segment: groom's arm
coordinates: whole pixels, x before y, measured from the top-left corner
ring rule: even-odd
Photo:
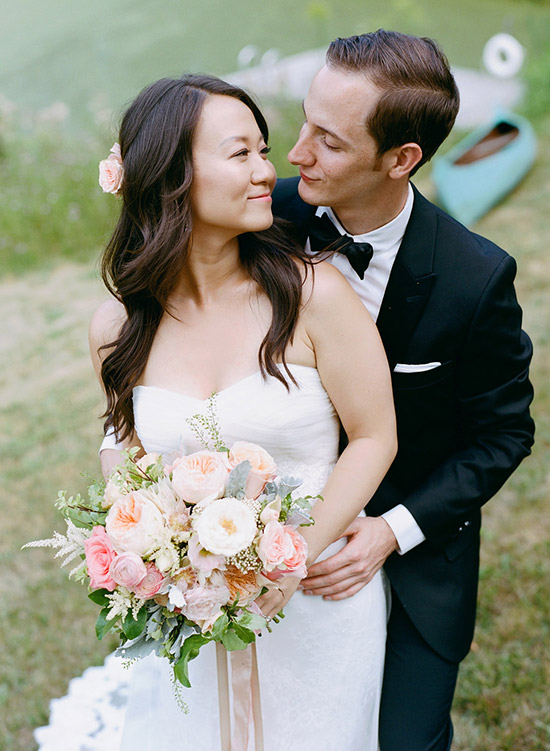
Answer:
[[[453,539],[485,502],[494,495],[529,452],[533,441],[534,425],[528,411],[533,391],[528,379],[528,369],[532,351],[530,340],[521,329],[521,312],[514,291],[515,262],[507,256],[495,271],[479,301],[460,360],[456,407],[460,414],[464,448],[452,454],[417,488],[401,502],[411,513],[426,537],[440,547]],[[347,531],[350,541],[339,554],[311,567],[303,586],[307,590],[337,599],[352,595],[368,582],[385,561],[385,550],[389,548],[392,535],[381,518],[357,519]]]
[[[533,349],[529,338],[521,328],[521,310],[517,302],[513,285],[516,269],[514,260],[506,256],[493,274],[480,299],[463,348],[458,375],[456,408],[459,414],[463,448],[452,455],[427,477],[425,482],[403,501],[428,539],[441,546],[454,537],[460,529],[499,489],[530,451],[534,437],[534,424],[528,411],[534,392],[527,376]]]

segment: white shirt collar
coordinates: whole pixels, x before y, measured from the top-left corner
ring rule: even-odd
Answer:
[[[326,213],[335,226],[342,235],[346,234],[352,237],[354,241],[358,242],[369,243],[374,247],[375,256],[392,250],[399,245],[404,235],[412,211],[414,199],[414,193],[409,182],[407,199],[404,207],[400,213],[392,220],[383,226],[369,232],[358,235],[349,235],[342,226],[331,208],[326,206],[321,206],[317,208],[316,215],[321,216]]]

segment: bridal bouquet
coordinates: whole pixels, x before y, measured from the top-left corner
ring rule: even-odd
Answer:
[[[137,459],[138,448],[126,451],[107,483],[91,482],[85,498],[60,492],[56,504],[66,519],[66,535],[55,532],[52,539],[31,542],[24,547],[53,547],[64,564],[77,561],[69,576],[90,586],[89,598],[101,607],[95,628],[99,640],[112,630],[122,637],[118,653],[129,659],[142,657],[153,651],[171,661],[177,681],[189,687],[188,664],[209,641],[220,642],[228,651],[245,649],[268,622],[254,602],[268,582],[284,576],[304,577],[306,573],[307,544],[297,527],[313,523],[309,512],[316,497],[301,497],[295,492],[301,483],[298,479],[278,477],[275,462],[262,447],[239,440],[228,449],[222,446],[174,458],[151,453]]]

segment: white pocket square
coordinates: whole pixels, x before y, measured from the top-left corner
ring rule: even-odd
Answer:
[[[441,362],[436,361],[436,362],[425,363],[421,364],[409,364],[397,363],[394,368],[394,372],[399,373],[416,373],[429,371],[441,366]]]

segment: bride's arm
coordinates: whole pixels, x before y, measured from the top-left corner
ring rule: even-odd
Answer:
[[[344,277],[331,264],[323,263],[316,267],[314,285],[300,320],[300,334],[313,353],[322,382],[330,397],[349,439],[348,445],[338,460],[322,493],[324,501],[316,503],[313,512],[315,525],[299,528],[308,543],[308,567],[312,564],[327,546],[338,539],[369,501],[382,480],[395,456],[397,448],[396,429],[390,375],[385,353],[375,325],[365,307]],[[288,576],[276,582],[258,602],[265,615],[272,616],[285,606],[299,585],[298,579]]]
[[[101,348],[106,344],[110,343],[116,339],[121,326],[125,319],[125,311],[123,306],[113,298],[100,305],[93,315],[89,329],[89,341],[90,353],[95,373],[104,392],[101,376],[102,362],[109,350]],[[114,442],[113,447],[109,446],[100,450],[100,462],[103,476],[107,479],[113,469],[121,460],[121,453],[123,449],[141,445],[136,435],[132,434],[121,442]]]
[[[316,363],[322,381],[340,418],[349,440],[348,445],[335,466],[323,491],[324,501],[317,503],[313,511],[315,525],[300,530],[309,543],[308,565],[312,564],[323,550],[339,537],[369,501],[381,482],[396,454],[397,441],[390,373],[383,347],[376,327],[365,307],[344,277],[331,264],[322,264],[316,269],[314,289],[303,313],[304,329],[315,353]]]

